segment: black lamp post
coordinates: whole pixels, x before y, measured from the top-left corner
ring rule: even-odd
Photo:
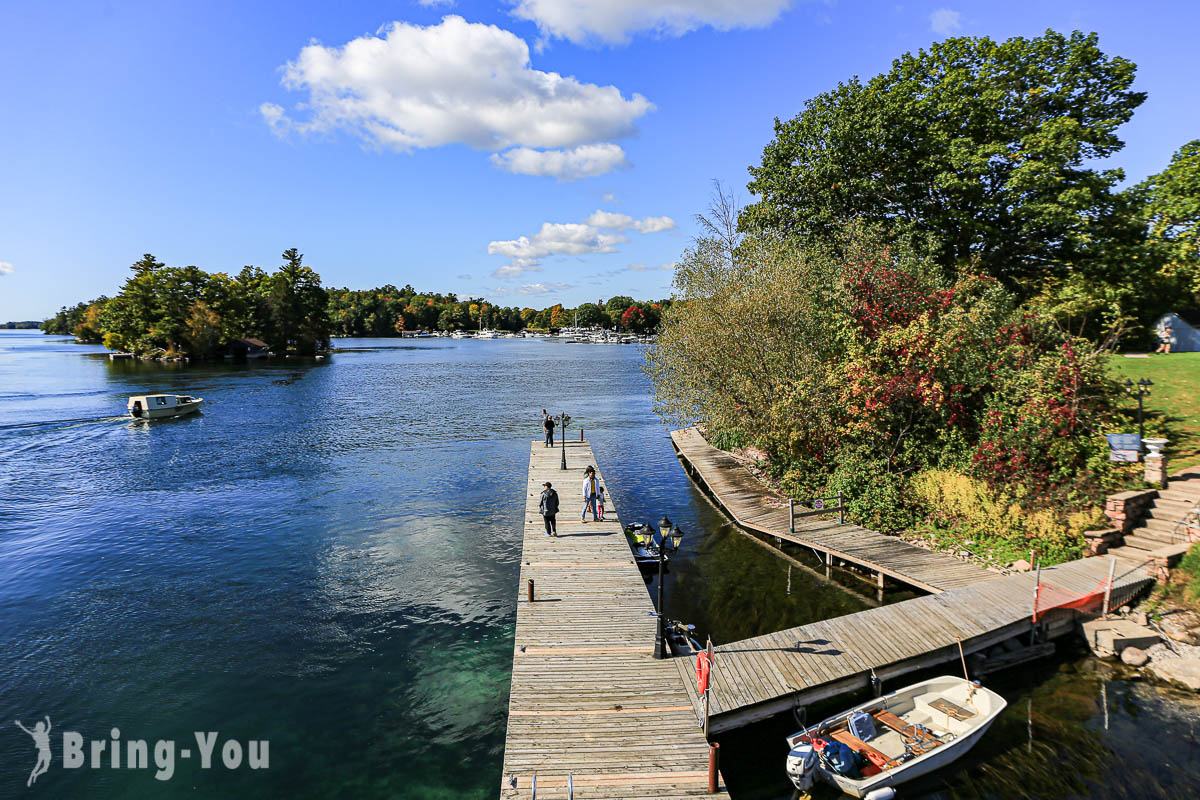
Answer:
[[[1147,378],[1140,378],[1136,385],[1137,387],[1136,395],[1138,402],[1138,412],[1137,416],[1139,429],[1139,451],[1142,450],[1142,440],[1145,438],[1143,417],[1144,413],[1143,404],[1143,396],[1151,394],[1149,387],[1154,385],[1152,381]],[[1135,385],[1131,380],[1127,379],[1124,383],[1126,392],[1131,396],[1136,396],[1133,388]]]
[[[557,416],[560,429],[560,436],[562,447],[562,456],[560,469],[564,471],[568,469],[565,454],[566,429],[572,417],[563,412]]]
[[[658,569],[658,583],[657,624],[654,657],[659,660],[667,657],[667,651],[665,637],[664,576],[665,555],[668,533],[673,525],[665,514],[659,524]]]

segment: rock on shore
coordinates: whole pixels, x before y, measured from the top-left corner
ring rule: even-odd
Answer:
[[[1194,692],[1200,692],[1200,659],[1194,658],[1168,658],[1155,661],[1149,665],[1148,669],[1160,679],[1185,687]]]

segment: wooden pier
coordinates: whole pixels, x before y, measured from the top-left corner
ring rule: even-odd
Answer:
[[[531,798],[535,777],[538,797],[567,798],[570,784],[574,798],[681,798],[709,795],[709,746],[698,726],[689,692],[674,659],[654,660],[656,617],[646,585],[633,559],[617,514],[619,494],[608,484],[607,522],[580,523],[582,473],[587,464],[599,467],[587,442],[567,442],[567,471],[560,470],[561,444],[552,450],[534,441],[530,457],[508,723],[500,798]],[[550,481],[559,494],[558,538],[546,537],[538,506],[543,482]],[[718,796],[729,797],[718,774]],[[533,602],[528,601],[532,581]]]
[[[886,691],[900,687],[894,680],[907,673],[948,662],[947,671],[959,672],[958,638],[967,656],[1037,629],[1039,642],[1075,630],[1077,611],[1055,606],[1094,594],[1106,584],[1112,567],[1108,558],[1088,558],[1040,570],[1042,600],[1038,608],[1047,609],[1035,626],[1032,615],[1037,577],[1033,572],[1013,575],[716,647],[711,677],[710,732],[716,735],[803,705],[869,686],[872,673],[886,684]],[[1153,583],[1153,570],[1144,565],[1114,574],[1109,607],[1124,603]],[[695,658],[674,659],[698,714],[702,705],[695,691]]]
[[[797,519],[793,528],[787,499],[771,492],[731,455],[708,444],[695,428],[672,431],[672,442],[688,473],[738,525],[746,529],[811,548],[823,558],[827,572],[833,561],[842,561],[868,571],[875,575],[877,588],[882,595],[884,577],[928,592],[937,593],[998,578],[998,573],[944,554],[928,550],[853,524],[841,523],[837,520]]]

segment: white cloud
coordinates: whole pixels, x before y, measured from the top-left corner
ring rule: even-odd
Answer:
[[[633,229],[645,234],[669,230],[674,228],[674,220],[669,217],[647,217],[640,220],[636,220],[628,215],[597,210],[587,219],[587,224],[601,228],[606,228],[623,231]]]
[[[573,287],[569,284],[554,282],[548,283],[540,283],[526,284],[516,287],[512,293],[523,295],[546,294],[554,292],[563,292]]]
[[[521,38],[496,26],[469,22],[453,14],[428,27],[394,21],[379,34],[359,37],[338,48],[312,42],[283,68],[283,86],[308,95],[298,107],[307,117],[293,120],[279,104],[263,103],[258,110],[274,132],[318,133],[345,130],[376,146],[404,152],[457,143],[496,152],[517,148],[498,157],[499,166],[529,174],[584,177],[624,164],[624,154],[617,145],[603,143],[636,133],[635,121],[654,107],[643,95],[626,96],[615,86],[602,86],[531,68],[529,48]]]
[[[961,28],[961,16],[960,12],[945,8],[934,11],[930,16],[931,29],[936,33],[943,35],[948,35]]]
[[[763,27],[773,22],[792,0],[668,0],[657,2],[642,0],[516,0],[513,15],[535,22],[544,37],[567,39],[578,44],[596,40],[612,43],[626,43],[634,33],[648,31],[667,36],[679,36],[707,25],[722,31],[737,28]]]
[[[610,192],[609,193],[605,193],[602,197],[603,202],[611,203],[615,202],[615,195]]]
[[[12,274],[14,270],[13,263],[5,261],[0,261],[0,275]]]
[[[456,0],[416,0],[420,5],[428,7],[444,6],[449,7],[455,5]]]
[[[507,256],[510,262],[496,270],[491,276],[498,278],[514,278],[528,271],[537,270],[543,258],[555,255],[580,255],[616,252],[616,246],[629,241],[623,231],[635,230],[645,234],[659,232],[673,228],[675,223],[670,217],[646,217],[639,220],[629,216],[597,210],[583,223],[544,223],[536,234],[512,240],[492,241],[488,246],[488,254]]]
[[[647,271],[674,270],[676,266],[676,262],[669,262],[658,265],[646,265],[638,263],[631,263],[628,268],[633,271],[643,272]]]
[[[525,147],[519,147],[491,156],[492,163],[505,170],[517,174],[554,177],[563,182],[605,174],[616,169],[629,166],[624,150],[620,146],[610,143],[599,143],[580,146],[566,150],[537,150]]]

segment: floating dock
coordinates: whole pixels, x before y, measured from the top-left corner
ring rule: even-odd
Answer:
[[[959,671],[958,638],[967,656],[1038,629],[1040,641],[1075,631],[1077,613],[1064,606],[1082,598],[1095,597],[1097,607],[1112,567],[1108,558],[1088,558],[1040,570],[1041,596],[1039,622],[1033,623],[1035,587],[1040,577],[1031,572],[1013,575],[716,647],[711,675],[710,735],[730,730],[839,694],[868,687],[872,673],[885,684],[885,690],[899,688],[893,680],[905,674],[949,662],[951,671]],[[1152,569],[1142,566],[1114,575],[1109,603],[1114,609],[1154,583]],[[702,707],[695,690],[695,658],[674,659],[681,678],[686,683],[697,715]]]
[[[695,428],[672,431],[672,443],[687,472],[739,526],[772,537],[808,547],[821,555],[828,569],[832,561],[843,561],[873,573],[881,594],[885,576],[897,582],[929,592],[937,593],[998,578],[998,573],[942,553],[931,551],[856,525],[830,520],[798,519],[792,529],[788,500],[771,492],[731,455],[708,444]]]
[[[531,446],[509,710],[500,798],[531,798],[535,779],[538,798],[567,798],[570,784],[575,798],[680,798],[702,796],[729,797],[718,774],[718,793],[709,795],[709,746],[698,724],[688,689],[675,662],[683,659],[653,659],[657,617],[647,587],[635,562],[618,517],[619,492],[604,482],[594,455],[586,442],[566,442],[567,471],[560,470],[561,446],[549,450],[539,441]],[[583,468],[592,464],[608,492],[607,522],[579,522]],[[557,539],[546,536],[538,505],[543,482],[551,481],[560,498]],[[533,602],[529,602],[529,581],[533,582]]]
[[[801,706],[869,686],[873,674],[881,682],[959,658],[958,639],[968,655],[1035,631],[1039,642],[1074,630],[1077,614],[1064,607],[1082,598],[1095,598],[1112,573],[1110,607],[1116,606],[1150,586],[1155,575],[1148,565],[1113,567],[1109,559],[1089,558],[1029,573],[1005,576],[858,526],[831,521],[796,521],[793,531],[786,499],[772,493],[732,456],[709,445],[694,428],[671,432],[673,444],[687,472],[742,528],[809,547],[822,555],[827,567],[834,558],[931,593],[931,595],[716,647],[713,667],[710,733],[721,733]],[[697,714],[701,713],[700,697],[695,693],[695,658],[676,660]],[[1040,582],[1039,608],[1048,609],[1036,625],[1033,620],[1035,588]]]

